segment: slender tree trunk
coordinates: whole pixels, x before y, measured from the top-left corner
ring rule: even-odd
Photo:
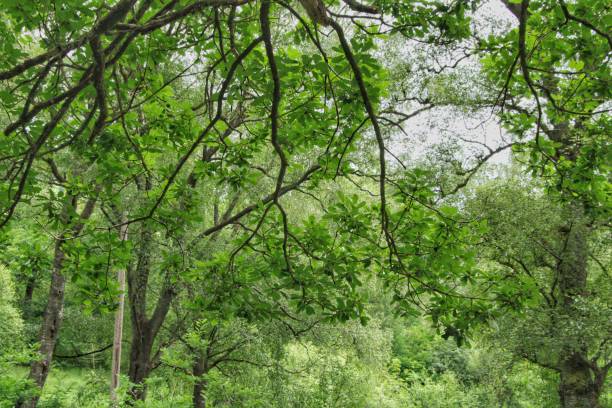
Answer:
[[[143,222],[140,228],[136,265],[128,268],[127,278],[128,288],[128,296],[130,308],[131,328],[132,326],[129,360],[128,376],[131,383],[130,395],[133,400],[144,400],[146,396],[146,388],[144,382],[150,371],[150,365],[151,353],[154,341],[147,316],[147,297],[149,277],[151,266],[151,253],[153,245],[153,231],[151,225],[147,222]],[[146,178],[142,180],[137,180],[137,188],[142,191],[149,191],[152,187],[150,179]]]
[[[126,276],[126,272],[122,267],[118,272],[118,283],[120,294],[119,292],[118,307],[115,316],[113,347],[112,359],[111,376],[110,396],[112,405],[117,407],[117,398],[116,391],[119,385],[119,380],[121,361],[121,352],[123,327],[125,298]],[[127,240],[128,228],[128,224],[121,226],[120,233],[120,238],[123,242]],[[126,222],[126,219],[122,217],[122,222]]]
[[[141,226],[137,263],[135,267],[128,270],[128,293],[130,304],[130,314],[132,326],[132,335],[130,349],[130,358],[128,375],[131,383],[136,385],[130,391],[132,398],[136,400],[144,400],[146,395],[144,387],[144,380],[149,372],[148,368],[152,345],[146,314],[146,300],[148,281],[150,269],[150,253],[152,245],[152,235],[150,227],[144,222]]]
[[[206,398],[205,394],[207,386],[207,381],[203,379],[197,379],[194,385],[193,398],[193,402],[194,408],[206,408]]]
[[[56,239],[52,273],[48,301],[44,314],[40,337],[39,359],[33,362],[30,369],[29,378],[42,390],[49,372],[52,361],[53,354],[60,328],[62,318],[65,283],[65,278],[62,274],[62,269],[65,256],[62,247],[64,243],[63,238]],[[15,406],[21,408],[35,408],[38,402],[39,396],[37,395],[26,401],[19,401]]]
[[[28,309],[30,307],[36,283],[36,277],[32,276],[28,278],[23,299],[23,303],[24,309]]]
[[[64,206],[60,218],[67,229],[55,241],[54,257],[48,301],[45,310],[41,328],[39,353],[40,359],[31,363],[29,377],[36,385],[42,391],[51,367],[55,346],[57,342],[62,321],[65,286],[65,278],[62,272],[65,256],[63,247],[66,241],[67,235],[76,236],[81,232],[84,226],[84,221],[90,218],[94,210],[100,185],[96,189],[96,196],[88,199],[78,220],[73,220],[70,214],[76,211],[78,200],[77,196],[71,196]],[[15,405],[19,408],[35,408],[40,396],[35,396],[25,400],[19,400]]]
[[[30,276],[27,280],[23,298],[21,304],[23,316],[26,319],[33,317],[32,303],[33,295],[36,286],[37,280],[36,276]]]
[[[207,356],[207,352],[201,352],[197,357],[192,369],[193,369],[193,374],[196,378],[193,389],[193,395],[192,399],[194,408],[206,408],[206,398],[207,380],[201,376],[206,375],[208,371]]]

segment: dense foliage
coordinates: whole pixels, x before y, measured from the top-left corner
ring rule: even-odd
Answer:
[[[0,407],[122,406],[367,407],[601,407],[612,403],[607,376],[611,361],[610,212],[610,63],[612,15],[606,2],[597,0],[434,0],[430,1],[278,0],[0,1],[0,286]]]

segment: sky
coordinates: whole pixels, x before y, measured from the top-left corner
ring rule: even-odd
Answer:
[[[456,109],[442,107],[426,111],[405,122],[404,129],[406,133],[398,131],[392,136],[389,146],[390,151],[395,155],[414,160],[418,160],[435,145],[446,142],[453,141],[457,142],[464,152],[462,157],[455,157],[461,160],[467,165],[477,155],[487,151],[483,144],[493,149],[508,144],[510,137],[501,127],[494,112],[489,109],[476,112],[462,112]],[[473,19],[475,30],[482,36],[505,31],[517,24],[515,17],[509,12],[500,0],[490,0],[482,3],[476,12]],[[462,61],[457,67],[466,71],[478,74],[478,62],[476,58],[470,57]],[[509,164],[511,160],[511,150],[506,149],[491,158],[488,163]],[[452,55],[437,55],[441,63],[451,64],[463,55],[459,52]],[[404,49],[406,59],[414,58],[414,53],[408,48]],[[458,84],[459,88],[466,84]]]

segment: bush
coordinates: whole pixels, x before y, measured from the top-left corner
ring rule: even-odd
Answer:
[[[20,341],[23,337],[23,333],[24,323],[20,312],[15,304],[15,289],[13,280],[7,268],[0,264],[0,288],[2,288],[2,296],[0,296],[0,356],[18,349],[24,345]]]

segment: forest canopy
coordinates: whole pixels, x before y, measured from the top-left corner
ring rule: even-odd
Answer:
[[[604,407],[612,404],[607,374],[611,365],[610,228],[611,224],[610,71],[612,12],[604,0],[210,0],[0,1],[0,407],[487,407]]]

